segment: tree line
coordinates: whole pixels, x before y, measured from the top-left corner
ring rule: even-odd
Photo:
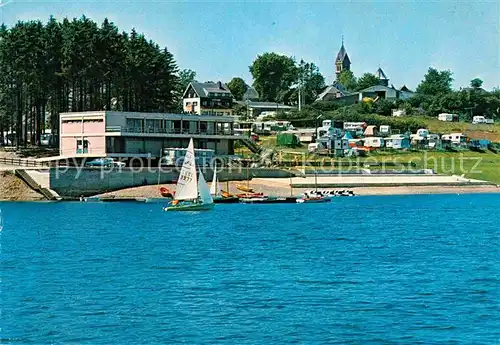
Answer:
[[[344,118],[346,113],[353,118],[363,118],[363,116],[374,115],[390,116],[395,108],[403,110],[408,115],[436,117],[440,113],[449,113],[458,114],[462,120],[471,121],[473,116],[480,115],[500,121],[500,90],[487,91],[481,88],[483,81],[478,78],[471,79],[470,86],[456,90],[452,89],[453,73],[448,70],[440,70],[430,67],[417,87],[412,97],[405,99],[381,99],[375,102],[371,100],[360,102],[356,104],[344,104],[341,99],[332,101],[315,101],[305,106],[301,112],[296,110],[288,113],[282,113],[277,116],[284,120],[294,120],[313,119],[320,115],[324,115],[334,118]],[[358,80],[351,71],[343,71],[339,76],[338,80],[348,91],[353,92],[361,90],[380,83],[375,75],[368,73],[363,74]]]
[[[4,142],[4,132],[16,132],[14,145],[39,144],[42,131],[47,125],[56,136],[59,132],[59,113],[65,112],[105,110],[155,112],[181,112],[182,94],[189,83],[195,80],[197,72],[187,69],[180,71],[172,54],[133,30],[129,33],[120,31],[115,25],[106,19],[100,25],[83,16],[78,19],[57,21],[52,16],[46,24],[39,21],[19,22],[11,28],[0,26],[0,143]],[[452,90],[453,75],[451,71],[440,71],[430,67],[417,89],[414,97],[404,100],[380,100],[374,103],[368,102],[347,106],[341,102],[315,100],[327,85],[316,64],[270,52],[258,56],[249,67],[253,80],[253,86],[259,94],[259,100],[297,105],[301,99],[303,111],[279,115],[285,119],[312,118],[325,111],[334,111],[346,113],[390,115],[393,108],[405,109],[408,115],[424,115],[435,116],[441,112],[458,113],[468,119],[475,115],[484,115],[498,119],[500,112],[500,91],[496,90],[489,92],[482,89],[482,81],[477,78],[471,81],[471,87],[459,90]],[[374,74],[366,73],[357,79],[351,71],[343,71],[337,80],[348,91],[357,91],[378,84],[379,80]],[[236,77],[227,83],[236,100],[242,100],[249,86],[242,78]]]
[[[165,112],[177,110],[182,93],[178,70],[174,57],[166,48],[162,48],[134,30],[129,33],[120,31],[114,24],[106,19],[100,25],[83,16],[78,19],[58,21],[52,16],[46,24],[39,21],[19,22],[9,29],[4,24],[0,28],[0,143],[3,143],[3,134],[8,131],[16,133],[16,145],[26,145],[28,141],[38,145],[45,122],[46,115],[51,118],[47,125],[54,134],[58,134],[59,113],[74,111],[118,110],[123,111]]]

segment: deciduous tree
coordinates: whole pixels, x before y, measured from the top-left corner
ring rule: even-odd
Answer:
[[[444,94],[448,93],[452,91],[451,85],[453,81],[452,75],[452,71],[446,70],[440,71],[434,68],[430,67],[424,78],[418,86],[416,90],[417,93],[425,95],[437,95]]]
[[[482,80],[478,78],[473,78],[475,79],[471,80],[470,84],[472,88],[481,88],[481,87],[483,83],[483,81]]]
[[[379,84],[380,81],[374,74],[370,73],[364,73],[358,80],[356,89],[359,91]]]
[[[227,85],[231,92],[234,98],[239,101],[242,100],[244,93],[247,91],[248,87],[244,80],[243,79],[238,77],[234,77]]]
[[[249,68],[254,80],[253,85],[259,94],[261,99],[265,101],[279,101],[279,96],[288,91],[292,85],[297,81],[297,68],[293,58],[273,53],[265,53],[265,54],[258,56],[251,66]]]
[[[356,78],[351,70],[343,70],[340,74],[338,78],[338,82],[347,90],[350,91],[355,91],[357,87],[357,83]]]

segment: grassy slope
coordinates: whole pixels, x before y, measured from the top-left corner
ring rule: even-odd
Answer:
[[[470,178],[484,180],[500,184],[500,154],[495,154],[491,152],[483,153],[471,152],[467,151],[462,153],[444,152],[396,152],[392,151],[386,152],[381,151],[372,153],[367,159],[370,161],[387,162],[395,161],[401,163],[405,163],[412,162],[416,164],[416,168],[421,169],[428,168],[444,174],[464,175]],[[469,123],[461,122],[457,123],[447,122],[442,122],[435,119],[426,119],[430,132],[440,133],[463,132],[472,138],[479,139],[485,138],[495,142],[500,142],[500,125],[473,125]],[[293,157],[298,155],[293,153],[307,153],[307,145],[297,148],[276,148],[283,153],[283,159],[293,159]],[[270,136],[268,137],[261,137],[261,144],[265,147],[275,147],[276,143],[276,136]],[[245,148],[241,148],[237,153],[248,155],[249,151]]]
[[[469,151],[461,152],[423,152],[390,153],[386,154],[382,153],[370,155],[370,160],[374,159],[381,162],[395,162],[404,163],[411,162],[415,163],[417,168],[424,169],[432,169],[439,173],[450,175],[465,175],[465,177],[493,182],[500,185],[500,154],[495,154],[491,152],[481,153]]]
[[[494,142],[500,142],[500,125],[498,124],[493,125],[479,124],[473,124],[465,122],[443,122],[433,118],[424,118],[427,123],[427,127],[431,132],[438,133],[444,133],[461,132],[467,134],[470,138],[477,139],[487,139]]]

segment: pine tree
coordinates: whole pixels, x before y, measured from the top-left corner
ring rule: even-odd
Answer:
[[[39,144],[42,130],[45,126],[47,113],[50,113],[50,126],[54,134],[58,134],[59,113],[69,111],[116,110],[149,112],[156,111],[167,112],[175,109],[182,94],[177,65],[172,54],[133,30],[130,35],[124,32],[120,33],[117,27],[106,19],[100,26],[83,15],[80,19],[65,19],[59,23],[51,16],[45,26],[40,21],[19,22],[11,28],[0,26],[0,144],[4,143],[3,132],[14,131],[17,137],[16,145]]]

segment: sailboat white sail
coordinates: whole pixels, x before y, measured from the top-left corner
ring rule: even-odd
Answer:
[[[196,173],[196,169],[194,149],[194,144],[192,139],[191,139],[187,148],[183,163],[177,183],[175,198],[177,200],[193,200],[198,198],[198,186]]]
[[[221,189],[220,188],[217,177],[217,169],[215,166],[214,170],[213,179],[210,189],[210,194],[213,196],[218,196]]]
[[[200,201],[204,204],[211,204],[213,203],[213,199],[210,192],[209,188],[204,178],[203,174],[200,170],[199,172],[198,187],[199,197]]]

